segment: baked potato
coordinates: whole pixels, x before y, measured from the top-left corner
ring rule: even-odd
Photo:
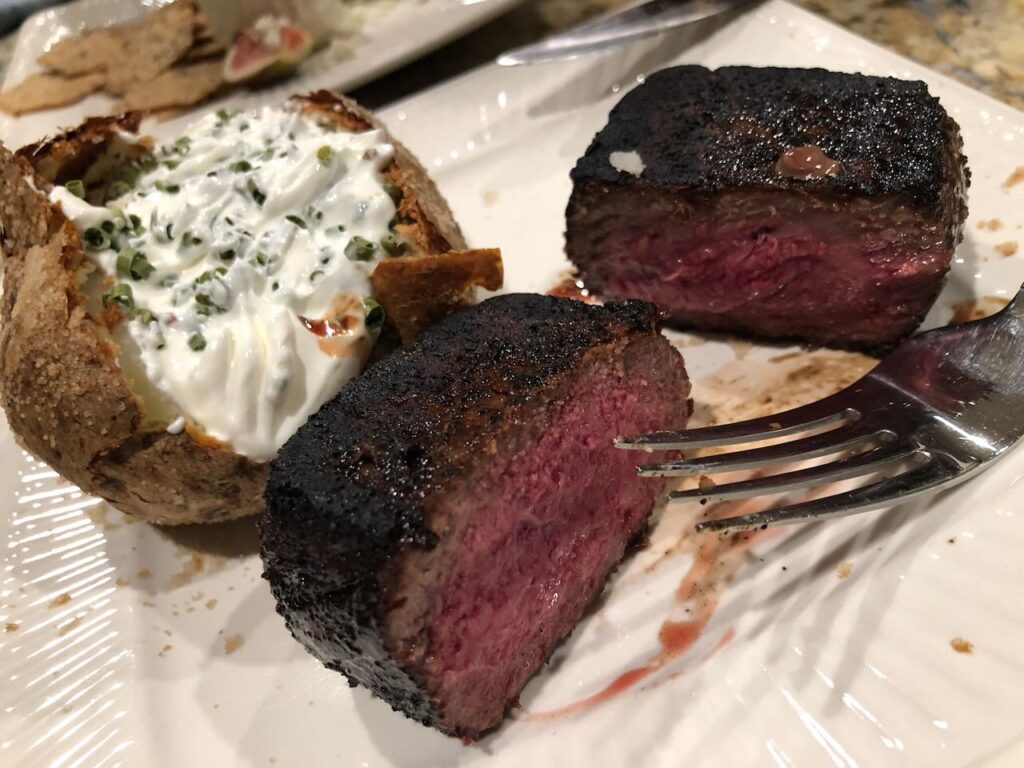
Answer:
[[[132,113],[113,118],[91,119],[78,128],[13,153],[0,147],[0,241],[5,259],[0,332],[0,397],[10,425],[25,447],[86,492],[104,498],[126,514],[158,524],[213,522],[259,513],[262,509],[267,460],[249,458],[191,421],[176,429],[146,370],[117,337],[125,306],[109,301],[111,278],[96,279],[97,266],[77,225],[51,197],[54,186],[78,183],[86,201],[107,201],[122,169],[153,158],[158,149],[151,140],[130,138],[139,128],[140,116]],[[468,251],[451,211],[420,163],[403,147],[389,138],[395,154],[380,173],[397,210],[389,225],[402,244],[402,254],[388,262],[387,295],[379,298],[390,324],[406,339],[429,322],[472,301],[475,284],[495,291],[501,283],[500,255],[495,251]],[[381,127],[372,116],[351,101],[326,92],[292,98],[290,107],[320,125],[355,134]],[[402,269],[415,271],[415,298],[402,291]]]

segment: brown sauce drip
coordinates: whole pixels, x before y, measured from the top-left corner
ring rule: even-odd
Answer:
[[[585,286],[582,280],[576,278],[573,274],[569,274],[552,288],[547,291],[547,295],[555,297],[568,298],[593,304],[598,304],[602,301],[592,294]]]
[[[804,181],[823,178],[836,175],[841,168],[841,163],[829,157],[818,147],[814,145],[807,145],[788,149],[782,153],[776,163],[775,170],[780,176]]]

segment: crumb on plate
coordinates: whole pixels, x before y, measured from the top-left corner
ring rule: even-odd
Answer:
[[[958,636],[953,638],[950,642],[951,647],[958,653],[973,653],[973,643],[970,642],[961,637]]]

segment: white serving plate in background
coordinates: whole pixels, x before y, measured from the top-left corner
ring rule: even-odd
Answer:
[[[216,102],[212,108],[249,105],[261,100],[281,100],[294,93],[306,92],[323,88],[348,91],[436,49],[519,4],[523,0],[383,0],[375,10],[371,4],[366,10],[371,19],[345,44],[351,54],[330,64],[321,57],[313,71],[290,78],[271,88],[256,92],[240,91]],[[34,14],[20,28],[10,63],[4,75],[4,88],[10,88],[41,69],[37,57],[61,38],[81,29],[127,21],[170,0],[75,0]],[[13,149],[53,133],[57,127],[75,126],[88,116],[110,113],[115,101],[104,94],[92,94],[76,104],[14,117],[0,112],[0,139]]]
[[[35,766],[471,766],[584,768],[630,766],[943,766],[1019,764],[1024,680],[1024,507],[1024,451],[1019,449],[973,482],[926,502],[791,530],[759,545],[746,557],[696,646],[633,689],[580,714],[537,721],[528,715],[578,701],[658,653],[657,629],[672,610],[672,593],[691,563],[686,532],[698,511],[683,505],[660,514],[648,546],[619,570],[605,599],[523,692],[520,708],[500,730],[471,747],[415,724],[321,666],[288,636],[260,573],[253,523],[163,531],[134,522],[68,486],[23,454],[4,427],[0,435],[0,485],[3,574],[0,586],[0,630],[0,765]],[[1004,259],[995,244],[1024,239],[1024,185],[1004,190],[1002,182],[1024,159],[1024,115],[782,2],[775,0],[684,49],[685,33],[596,58],[531,69],[484,68],[382,112],[384,120],[430,169],[474,245],[503,247],[509,290],[548,290],[567,268],[561,249],[569,170],[622,92],[667,62],[812,66],[925,79],[960,124],[972,170],[971,217],[949,282],[928,323],[946,323],[954,302],[985,296],[1009,297],[1024,280],[1024,253]],[[853,360],[838,353],[792,351],[672,335],[686,356],[698,408],[786,391],[793,365]],[[827,377],[789,394],[797,399],[823,393],[836,383]],[[954,636],[973,642],[973,654],[954,652]],[[978,222],[1000,218],[999,231],[982,230]],[[841,563],[853,569],[846,579],[836,573]]]

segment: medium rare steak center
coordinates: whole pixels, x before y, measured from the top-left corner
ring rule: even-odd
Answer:
[[[680,326],[855,348],[878,348],[894,344],[918,327],[940,291],[966,216],[967,170],[958,127],[923,83],[808,69],[679,66],[657,72],[623,98],[572,171],[573,190],[567,209],[567,253],[589,288],[611,298],[637,298],[657,303]]]
[[[679,353],[656,329],[657,309],[640,301],[596,307],[569,299],[520,294],[494,298],[445,320],[350,383],[287,442],[271,467],[261,539],[266,574],[291,633],[328,667],[343,672],[351,683],[365,686],[411,718],[469,740],[497,725],[526,683],[580,619],[647,520],[664,482],[637,477],[634,457],[613,447],[613,438],[687,422],[689,385]]]

